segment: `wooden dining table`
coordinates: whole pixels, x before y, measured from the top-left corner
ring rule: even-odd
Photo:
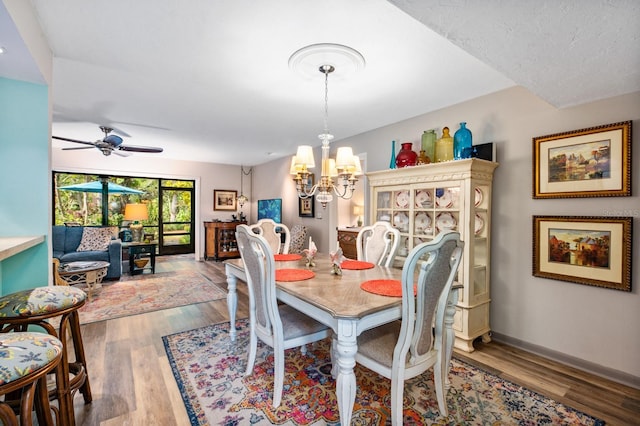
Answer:
[[[341,275],[331,274],[332,263],[328,254],[318,254],[315,259],[316,267],[309,268],[315,273],[314,277],[306,280],[285,282],[276,281],[276,293],[278,299],[322,323],[330,327],[334,332],[334,345],[337,366],[336,387],[336,392],[341,424],[346,425],[350,424],[356,395],[355,358],[357,351],[357,337],[363,331],[401,318],[402,298],[377,295],[360,289],[360,284],[366,281],[383,279],[401,280],[401,269],[376,266],[370,269],[356,270],[343,270]],[[242,259],[224,260],[228,286],[227,300],[230,320],[230,338],[234,341],[236,337],[235,322],[237,303],[237,279],[247,282]],[[297,261],[276,261],[276,269],[307,269],[303,260]],[[453,308],[449,324],[453,322]]]

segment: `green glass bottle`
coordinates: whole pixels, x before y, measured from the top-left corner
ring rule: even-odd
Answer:
[[[421,150],[424,151],[425,156],[429,158],[429,162],[435,162],[435,146],[437,137],[434,129],[429,129],[431,130],[424,131],[421,140]]]

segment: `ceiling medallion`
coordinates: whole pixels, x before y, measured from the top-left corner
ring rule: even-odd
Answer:
[[[288,62],[290,69],[307,79],[317,79],[319,68],[325,65],[333,66],[335,70],[332,74],[332,79],[342,79],[358,72],[364,69],[366,63],[364,57],[359,52],[352,48],[344,45],[329,43],[317,43],[301,48],[292,54]]]

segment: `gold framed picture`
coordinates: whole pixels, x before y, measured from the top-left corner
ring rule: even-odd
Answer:
[[[552,198],[630,196],[631,196],[631,121],[626,121],[562,133],[533,138],[533,199]]]
[[[215,211],[237,211],[237,202],[236,204],[237,196],[237,191],[233,190],[214,190],[214,207],[213,205]]]
[[[594,286],[603,287],[630,292],[631,286],[632,217],[580,217],[558,216],[533,216],[533,276],[565,281]]]

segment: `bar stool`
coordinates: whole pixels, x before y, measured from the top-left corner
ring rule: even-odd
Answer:
[[[53,425],[46,380],[46,375],[59,366],[62,356],[63,346],[59,339],[44,333],[28,332],[15,332],[0,335],[0,354],[2,361],[0,368],[0,396],[5,396],[5,401],[0,403],[0,421],[5,425],[33,425],[32,414],[34,402],[39,425]],[[20,424],[15,413],[7,401],[8,394],[21,391],[19,406]]]
[[[60,416],[60,424],[75,426],[75,418],[73,404],[73,394],[79,389],[83,396],[85,403],[90,403],[92,398],[79,321],[78,309],[84,305],[86,300],[86,293],[79,289],[71,287],[50,286],[25,290],[0,297],[0,332],[19,331],[24,333],[29,325],[37,325],[43,327],[47,333],[58,338],[63,344],[61,367],[56,370],[56,389],[48,394],[51,399],[57,399]],[[75,361],[70,363],[67,333],[69,328],[75,356]],[[59,317],[60,322],[58,331],[47,321]],[[74,377],[69,377],[70,372]]]

